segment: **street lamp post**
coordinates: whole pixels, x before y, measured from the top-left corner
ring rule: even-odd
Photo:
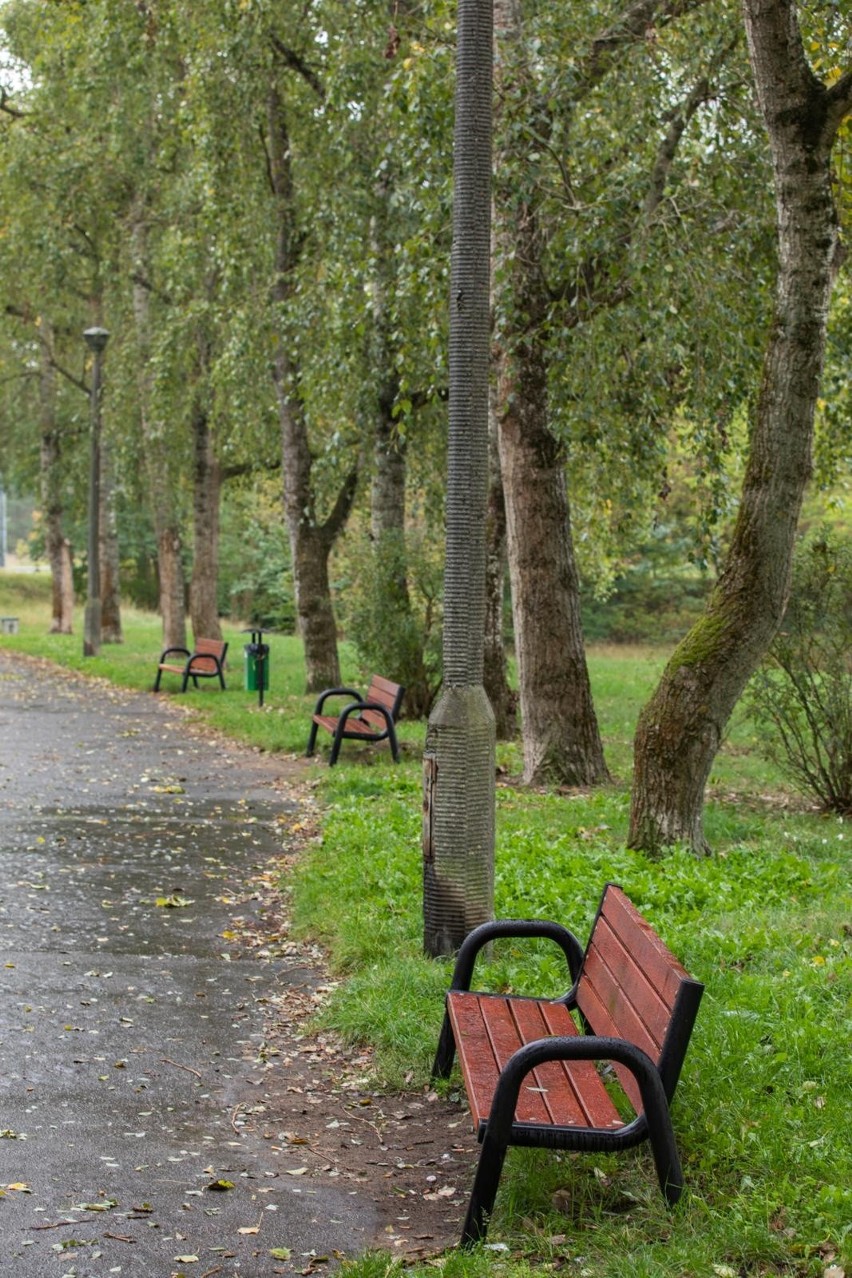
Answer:
[[[87,598],[85,610],[83,656],[97,656],[101,641],[100,554],[100,437],[101,429],[100,406],[101,361],[109,336],[108,330],[94,326],[84,331],[83,336],[94,357],[91,386],[91,447],[88,510],[88,569]]]

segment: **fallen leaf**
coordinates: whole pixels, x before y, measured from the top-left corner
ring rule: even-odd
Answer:
[[[234,1189],[234,1182],[224,1179],[217,1179],[206,1186],[207,1191],[226,1191]]]
[[[285,1247],[279,1247],[271,1249],[270,1250],[269,1254],[272,1258],[280,1260],[289,1260],[292,1254],[290,1249]]]
[[[241,1227],[236,1231],[241,1235],[255,1235],[259,1233],[260,1225],[249,1227]]]

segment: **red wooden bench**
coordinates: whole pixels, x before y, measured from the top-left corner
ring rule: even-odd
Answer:
[[[405,691],[403,687],[374,674],[364,697],[355,689],[343,687],[328,689],[321,693],[316,704],[306,751],[307,757],[314,754],[318,728],[322,727],[334,735],[328,766],[333,766],[337,760],[343,739],[357,739],[374,742],[388,739],[395,762],[399,762],[399,749],[395,729],[395,724]],[[336,715],[323,714],[325,701],[334,696],[347,696],[356,698]]]
[[[470,933],[459,950],[432,1077],[447,1077],[458,1053],[475,1129],[482,1148],[461,1241],[464,1247],[485,1237],[506,1153],[510,1144],[584,1151],[620,1151],[649,1139],[662,1192],[672,1205],[682,1193],[683,1181],[669,1110],[704,987],[692,979],[617,885],[606,885],[586,950],[562,925],[536,920],[487,922]],[[506,937],[548,937],[564,949],[573,985],[563,998],[551,1000],[470,991],[476,955],[491,939]],[[595,1063],[610,1061],[633,1115],[622,1117]]]
[[[181,692],[186,692],[190,677],[197,689],[199,678],[218,678],[222,689],[226,689],[223,672],[228,642],[201,638],[196,640],[192,651],[183,647],[171,647],[164,649],[160,656],[157,675],[153,690],[159,691],[163,672],[171,672],[182,676]],[[186,659],[178,663],[165,660],[173,654],[179,654]]]

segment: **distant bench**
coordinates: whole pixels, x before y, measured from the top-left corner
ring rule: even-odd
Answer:
[[[167,671],[182,676],[181,692],[186,692],[190,677],[197,688],[199,678],[218,678],[222,689],[226,689],[223,672],[228,642],[201,638],[195,640],[195,646],[192,651],[183,647],[169,647],[162,651],[159,661],[156,679],[153,690],[159,691],[162,674]],[[186,659],[179,663],[165,660],[174,654],[180,654]]]
[[[679,1199],[684,1184],[669,1111],[704,987],[690,977],[617,884],[606,885],[586,950],[562,925],[539,920],[497,921],[474,928],[459,949],[432,1077],[447,1077],[458,1053],[474,1124],[482,1148],[460,1244],[467,1246],[485,1237],[508,1145],[587,1151],[621,1151],[649,1139],[661,1188],[670,1206]],[[549,1000],[469,991],[476,958],[482,947],[497,937],[547,937],[564,951],[573,983],[565,997]],[[611,1062],[634,1115],[623,1119],[593,1062]],[[570,1010],[577,1010],[588,1033],[581,1032]]]
[[[374,742],[388,739],[395,762],[399,762],[399,749],[395,729],[395,724],[405,692],[405,688],[375,674],[364,697],[355,689],[343,687],[327,689],[321,693],[316,704],[306,751],[307,757],[314,754],[318,728],[322,727],[334,735],[328,766],[333,766],[337,760],[343,739],[357,739]],[[322,714],[325,703],[332,696],[348,696],[355,699],[336,715]]]

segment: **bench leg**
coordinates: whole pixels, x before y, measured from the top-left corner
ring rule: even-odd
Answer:
[[[181,692],[185,693],[187,689],[189,677],[189,673],[184,673],[182,680]],[[196,688],[197,686],[197,680],[196,682]]]
[[[394,727],[392,723],[389,723],[388,728],[388,736],[394,761],[398,763],[400,759],[400,755],[398,743]]]
[[[496,1140],[489,1140],[489,1131],[485,1133],[467,1213],[459,1245],[466,1249],[485,1239],[506,1154],[507,1145]]]
[[[649,1123],[649,1138],[661,1190],[669,1206],[673,1207],[680,1199],[684,1185],[683,1173],[670,1122],[661,1125]]]
[[[343,738],[343,732],[344,724],[340,721],[335,731],[329,762],[329,767],[334,766],[337,760],[342,742]]]
[[[455,1041],[449,1015],[445,1010],[441,1032],[431,1075],[432,1079],[449,1077],[451,1072],[455,1056]]]
[[[314,755],[318,729],[318,725],[314,722],[312,723],[306,750],[306,756],[310,757]]]
[[[162,670],[158,668],[156,679],[153,687],[153,691],[157,693],[160,689],[160,685],[162,674]]]

